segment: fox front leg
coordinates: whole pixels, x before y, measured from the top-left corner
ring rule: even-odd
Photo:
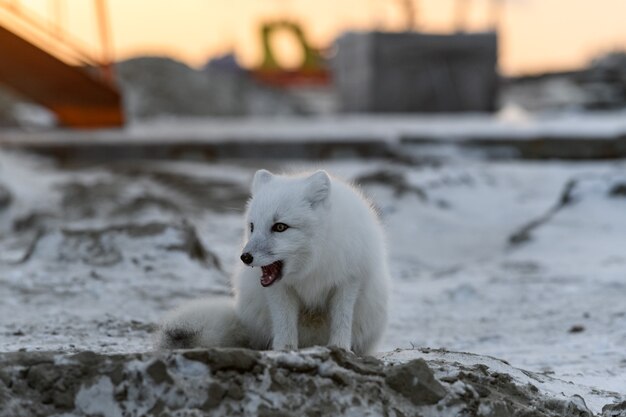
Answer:
[[[351,281],[336,288],[334,293],[330,299],[330,332],[329,345],[333,345],[347,350],[351,350],[352,344],[352,336],[353,316],[356,299],[359,290],[357,282]]]
[[[293,350],[298,348],[298,318],[299,310],[297,297],[284,285],[275,285],[267,290],[267,297],[272,325],[272,346],[273,350]]]

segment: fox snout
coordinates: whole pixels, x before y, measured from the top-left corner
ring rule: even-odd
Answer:
[[[240,257],[241,261],[246,265],[255,267],[270,264],[276,260],[272,249],[271,242],[260,237],[256,237],[247,242],[247,243],[241,250],[242,254]]]
[[[246,252],[242,254],[240,258],[246,265],[250,265],[253,261],[254,259],[252,255],[248,252]]]

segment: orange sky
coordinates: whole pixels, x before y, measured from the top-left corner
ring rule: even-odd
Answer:
[[[287,18],[300,20],[312,43],[318,46],[327,45],[344,30],[374,28],[394,30],[402,27],[401,0],[216,0],[108,0],[115,54],[118,59],[140,54],[168,54],[193,65],[202,65],[208,56],[234,49],[244,65],[254,65],[259,59],[258,23],[266,19]],[[617,49],[626,49],[626,0],[505,0],[501,19],[501,67],[506,74],[536,72],[548,69],[565,69],[580,66],[598,54]],[[98,45],[93,2],[86,0],[20,0],[21,4],[46,17],[52,17],[59,9],[62,23],[85,42],[94,46]],[[424,31],[447,32],[453,27],[453,0],[416,0],[418,26]],[[470,4],[469,29],[485,29],[489,0],[471,0]],[[277,45],[294,55],[292,45],[287,37]]]

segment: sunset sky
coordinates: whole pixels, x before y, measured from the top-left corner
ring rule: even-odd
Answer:
[[[342,31],[371,29],[396,30],[402,28],[403,17],[400,0],[176,0],[108,0],[109,15],[116,59],[148,54],[169,55],[195,66],[202,65],[209,56],[234,50],[243,65],[254,66],[260,59],[258,24],[264,20],[290,19],[300,21],[314,46],[328,46]],[[504,0],[501,14],[500,67],[507,74],[530,73],[553,69],[566,69],[580,66],[596,55],[619,49],[626,49],[626,0]],[[63,26],[93,48],[98,47],[94,2],[86,0],[19,0],[20,5],[47,19],[59,16]],[[431,32],[449,32],[453,27],[454,0],[416,0],[416,21],[420,30]],[[467,28],[479,30],[488,28],[488,0],[471,0]],[[292,61],[297,57],[287,36],[276,43]]]

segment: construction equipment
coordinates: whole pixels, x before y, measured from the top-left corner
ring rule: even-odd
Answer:
[[[0,9],[3,13],[0,20],[0,53],[2,57],[0,68],[0,82],[28,99],[49,109],[55,114],[60,125],[79,128],[112,127],[123,125],[124,120],[121,97],[113,81],[108,32],[106,25],[104,0],[95,0],[99,18],[101,39],[104,53],[100,58],[94,58],[68,36],[58,31],[50,31],[47,27],[16,4],[15,0],[9,2],[0,0]]]
[[[320,51],[312,48],[306,38],[300,25],[294,22],[286,21],[267,22],[261,26],[261,39],[264,56],[261,65],[252,71],[254,78],[264,83],[276,86],[280,86],[327,85],[330,83],[330,73],[325,60]],[[282,67],[277,60],[271,42],[271,38],[276,32],[285,30],[292,33],[303,50],[303,59],[300,65],[295,70],[289,70]]]

